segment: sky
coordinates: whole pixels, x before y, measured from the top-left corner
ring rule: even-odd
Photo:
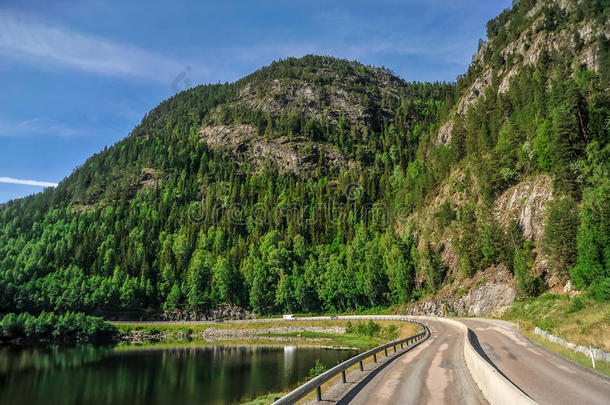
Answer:
[[[379,0],[375,1],[327,0],[160,1],[38,0],[1,0],[0,5],[0,203],[41,191],[65,178],[91,155],[127,136],[149,110],[176,93],[196,84],[234,81],[279,58],[316,54],[336,56],[376,66],[385,66],[407,81],[452,81],[466,71],[479,39],[486,39],[486,22],[511,5],[511,0]]]

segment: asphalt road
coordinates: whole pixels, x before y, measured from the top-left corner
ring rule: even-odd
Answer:
[[[458,319],[476,333],[482,349],[494,365],[510,380],[524,392],[541,405],[548,404],[561,405],[585,404],[590,405],[599,404],[610,405],[610,379],[600,376],[529,341],[515,330],[514,324],[498,320],[476,319]]]
[[[465,364],[463,354],[463,332],[450,324],[439,321],[424,320],[425,324],[430,328],[431,337],[413,349],[399,356],[378,372],[365,384],[360,384],[337,403],[343,404],[486,404],[487,402],[473,380]],[[539,404],[570,405],[574,404],[591,405],[599,404],[610,405],[610,379],[574,363],[528,340],[515,330],[515,325],[506,321],[483,319],[456,319],[464,324],[476,334],[482,352],[495,367],[510,381]],[[298,320],[321,320],[329,317],[309,317]],[[268,320],[253,320],[232,322],[259,322]],[[369,318],[382,319],[386,317],[373,316]],[[343,319],[370,317],[356,317],[341,317]]]
[[[339,401],[340,403],[359,404],[483,404],[487,403],[471,377],[466,367],[463,356],[463,332],[451,325],[435,321],[424,321],[431,331],[431,336],[428,340],[391,362],[363,387],[357,393],[351,392],[349,401]]]

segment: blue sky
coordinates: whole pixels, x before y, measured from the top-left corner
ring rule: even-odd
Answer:
[[[92,154],[124,138],[149,110],[178,91],[195,84],[233,81],[279,58],[311,53],[338,56],[377,66],[386,66],[408,81],[452,81],[466,70],[479,38],[485,39],[485,23],[511,4],[511,0],[441,0],[319,1],[315,0],[209,1],[56,1],[3,0],[0,4],[0,203],[39,191],[48,183],[59,182]]]

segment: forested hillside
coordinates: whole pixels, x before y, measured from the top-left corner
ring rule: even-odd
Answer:
[[[454,83],[408,83],[386,70],[330,57],[308,56],[277,61],[232,84],[197,86],[170,98],[151,111],[127,138],[91,157],[56,188],[0,207],[0,312],[66,312],[204,310],[226,302],[264,313],[348,310],[413,302],[437,294],[443,287],[497,268],[514,275],[521,295],[534,295],[568,281],[600,300],[610,299],[610,25],[610,7],[607,0],[576,1],[521,1],[488,24],[488,42],[481,42],[468,72]],[[508,209],[530,183],[545,188],[540,208],[540,229],[531,231],[521,214]]]

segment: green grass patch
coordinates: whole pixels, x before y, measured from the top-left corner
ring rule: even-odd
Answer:
[[[263,395],[249,401],[242,403],[244,405],[265,405],[272,404],[275,400],[277,398],[281,398],[286,393],[271,393],[269,394]]]
[[[590,358],[579,352],[575,352],[556,343],[545,340],[539,336],[529,331],[525,331],[524,334],[542,345],[548,349],[563,356],[568,358],[573,361],[586,367],[592,368],[592,362]],[[610,363],[599,360],[596,360],[596,366],[595,370],[610,377]]]
[[[262,334],[258,336],[281,337],[292,337],[298,339],[324,339],[326,344],[330,346],[335,346],[355,348],[362,350],[367,350],[382,344],[386,342],[381,339],[355,334],[336,334],[304,331],[302,332],[280,333],[274,333]]]
[[[505,320],[520,321],[522,329],[532,332],[536,326],[546,331],[573,343],[586,346],[590,345],[605,351],[610,351],[610,302],[600,302],[582,294],[572,298],[566,294],[554,294],[548,293],[536,298],[529,298],[522,301],[515,302],[511,308],[502,316]]]
[[[209,343],[202,339],[200,334],[209,328],[222,329],[245,329],[259,332],[254,337],[238,338],[212,342],[216,344],[270,344],[274,345],[281,344],[323,345],[355,348],[361,350],[366,350],[397,338],[411,336],[419,331],[419,327],[414,324],[401,322],[381,320],[373,322],[352,321],[348,320],[294,320],[286,321],[279,319],[259,322],[233,322],[217,323],[204,322],[165,323],[159,322],[155,323],[137,324],[120,323],[116,324],[121,333],[132,333],[143,332],[152,336],[153,340],[140,343],[127,343],[120,345],[125,348],[134,347],[169,347],[179,345],[204,345]],[[339,326],[345,327],[347,333],[333,333],[308,331],[286,332],[270,332],[270,328],[285,327],[316,327],[329,328]],[[274,337],[291,338],[288,342],[269,339]]]
[[[489,280],[486,278],[481,278],[483,279],[479,280],[475,283],[476,286],[480,286],[480,285],[485,283]]]

